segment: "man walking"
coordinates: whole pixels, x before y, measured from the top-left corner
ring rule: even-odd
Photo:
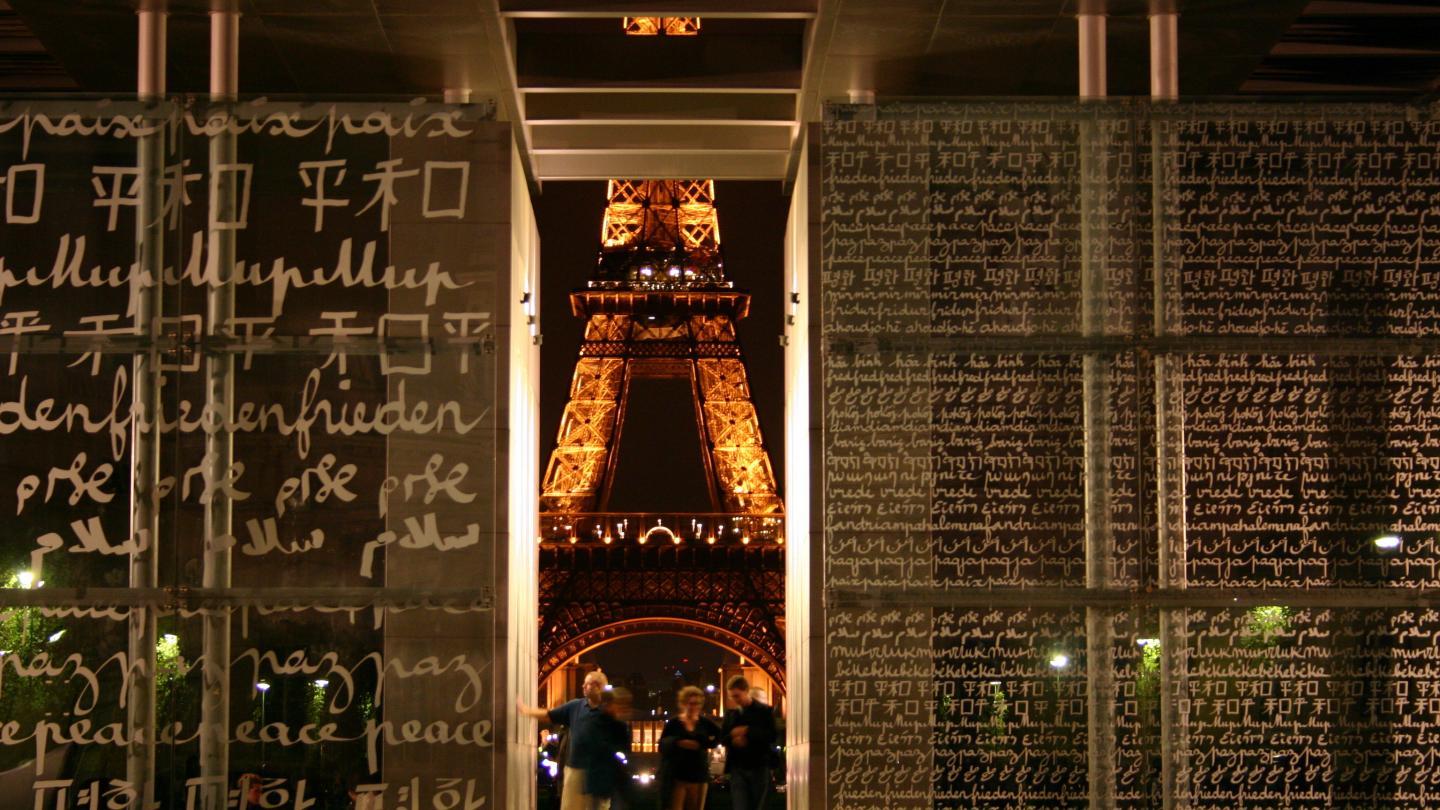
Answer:
[[[607,732],[608,724],[614,720],[605,712],[602,701],[608,682],[604,672],[595,669],[585,676],[582,688],[584,697],[569,701],[551,709],[527,706],[522,699],[516,699],[520,715],[565,726],[569,728],[569,754],[565,764],[562,782],[561,810],[610,810],[609,790],[604,790],[605,795],[596,795],[598,786],[587,785],[586,772],[613,767],[614,752]]]
[[[731,701],[736,707],[726,711],[722,733],[722,739],[726,748],[726,771],[730,776],[731,803],[734,810],[760,810],[770,783],[770,767],[776,736],[774,712],[771,707],[753,698],[748,681],[742,676],[737,675],[729,680],[726,687]]]

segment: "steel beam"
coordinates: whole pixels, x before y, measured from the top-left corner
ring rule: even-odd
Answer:
[[[817,15],[816,0],[603,0],[596,2],[589,0],[500,0],[500,12],[503,17],[555,19],[645,17],[697,17],[715,19],[752,19],[756,20],[809,19]]]
[[[1158,581],[1159,587],[1185,590],[1187,583],[1187,551],[1185,509],[1185,432],[1183,404],[1183,357],[1161,353],[1154,358]],[[1188,723],[1182,707],[1188,691],[1188,616],[1184,608],[1159,610],[1162,807],[1166,810],[1188,809]],[[1171,151],[1168,139],[1169,128],[1160,120],[1151,126],[1154,174],[1153,205],[1153,333],[1158,339],[1179,331],[1170,314],[1180,312],[1179,285],[1172,276],[1161,235],[1166,183],[1164,156]],[[1172,7],[1158,2],[1150,18],[1150,76],[1152,100],[1167,101],[1178,99],[1178,60],[1177,15]]]
[[[133,364],[130,478],[131,536],[139,539],[129,561],[129,588],[142,592],[159,587],[159,514],[161,373],[158,328],[163,309],[164,227],[162,208],[165,153],[163,133],[142,135],[136,142],[140,181],[136,223],[137,272],[131,278],[130,296],[136,334],[144,337],[144,348],[135,352]],[[126,779],[137,794],[139,804],[149,807],[154,801],[156,705],[156,647],[158,607],[143,603],[128,616],[128,652],[133,669],[126,698],[127,726],[135,732],[126,750]],[[142,100],[162,104],[165,96],[167,17],[163,11],[147,9],[138,12],[137,96]],[[55,590],[46,588],[47,598]]]
[[[1088,589],[1111,588],[1115,546],[1110,516],[1111,507],[1110,414],[1111,358],[1104,352],[1085,353],[1082,360],[1084,462],[1085,582]],[[1089,807],[1093,810],[1112,810],[1115,806],[1116,766],[1114,613],[1103,606],[1086,608],[1086,652],[1088,772]],[[1099,204],[1107,181],[1108,143],[1101,127],[1095,121],[1079,121],[1081,237],[1081,333],[1088,338],[1105,336],[1109,300],[1106,271],[1110,240],[1103,206]],[[1081,99],[1097,99],[1106,96],[1105,17],[1097,13],[1078,14],[1079,92]]]
[[[231,613],[227,607],[206,612],[203,616],[203,665],[201,673],[200,806],[203,810],[223,810],[227,807],[229,744],[229,704],[231,629]],[[206,289],[205,335],[209,338],[229,336],[235,308],[237,189],[233,167],[237,161],[236,136],[225,126],[210,137],[209,156],[211,191],[208,242],[211,284]],[[210,100],[218,106],[210,113],[231,116],[229,106],[238,96],[239,11],[227,9],[210,13]],[[233,504],[224,489],[217,489],[206,504],[204,519],[203,586],[208,589],[225,589],[231,586],[231,548]],[[228,423],[234,414],[234,353],[209,353],[204,356],[206,409]],[[207,433],[205,461],[211,481],[226,481],[233,465],[233,434],[223,429]]]

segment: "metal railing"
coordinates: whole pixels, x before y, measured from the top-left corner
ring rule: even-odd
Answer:
[[[615,545],[624,543],[633,544],[680,545],[691,544],[765,547],[784,544],[784,519],[781,513],[755,513],[743,514],[687,512],[598,512],[576,513],[548,512],[540,514],[537,540],[541,545],[553,543]]]

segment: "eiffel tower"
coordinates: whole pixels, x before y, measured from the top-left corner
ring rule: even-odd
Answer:
[[[631,380],[641,377],[682,377],[690,380],[713,512],[778,513],[782,507],[752,400],[734,324],[748,315],[749,295],[735,290],[724,274],[712,181],[611,181],[602,229],[602,248],[589,286],[570,295],[573,314],[587,322],[557,445],[545,473],[541,512],[602,512],[608,505]]]
[[[585,648],[626,635],[671,631],[701,637],[730,648],[767,673],[783,689],[783,508],[750,393],[746,369],[736,334],[736,323],[748,315],[749,297],[725,277],[712,180],[653,181],[611,180],[598,257],[588,284],[570,295],[572,314],[587,321],[555,449],[546,468],[540,501],[541,681]],[[624,514],[608,511],[632,380],[643,378],[680,378],[690,383],[711,511],[704,515],[656,511]]]

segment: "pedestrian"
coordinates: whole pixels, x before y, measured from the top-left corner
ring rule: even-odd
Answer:
[[[609,800],[611,810],[625,810],[635,805],[630,758],[632,754],[632,732],[629,724],[633,703],[631,693],[621,686],[603,693],[602,710],[605,715],[601,720],[599,733],[604,747],[605,756],[597,757],[593,766],[585,774],[587,793]]]
[[[605,711],[602,704],[608,681],[604,673],[597,669],[586,674],[582,687],[584,697],[572,700],[550,709],[527,706],[521,698],[516,700],[520,715],[568,727],[569,753],[564,764],[561,789],[561,810],[609,810],[609,794],[597,795],[587,783],[587,773],[598,772],[601,767],[612,767],[614,756],[612,744],[607,735],[613,733],[612,716]]]
[[[727,692],[735,707],[727,711],[722,729],[722,740],[726,748],[726,771],[729,775],[732,807],[736,810],[760,810],[770,783],[774,744],[777,735],[773,708],[752,697],[749,682],[742,676],[736,675],[727,682]]]
[[[668,800],[662,800],[662,807],[668,810],[703,810],[709,781],[709,754],[720,742],[721,728],[715,721],[701,714],[706,695],[696,686],[686,686],[678,693],[678,715],[668,720],[664,726],[659,744],[663,771],[667,776],[672,789]]]

